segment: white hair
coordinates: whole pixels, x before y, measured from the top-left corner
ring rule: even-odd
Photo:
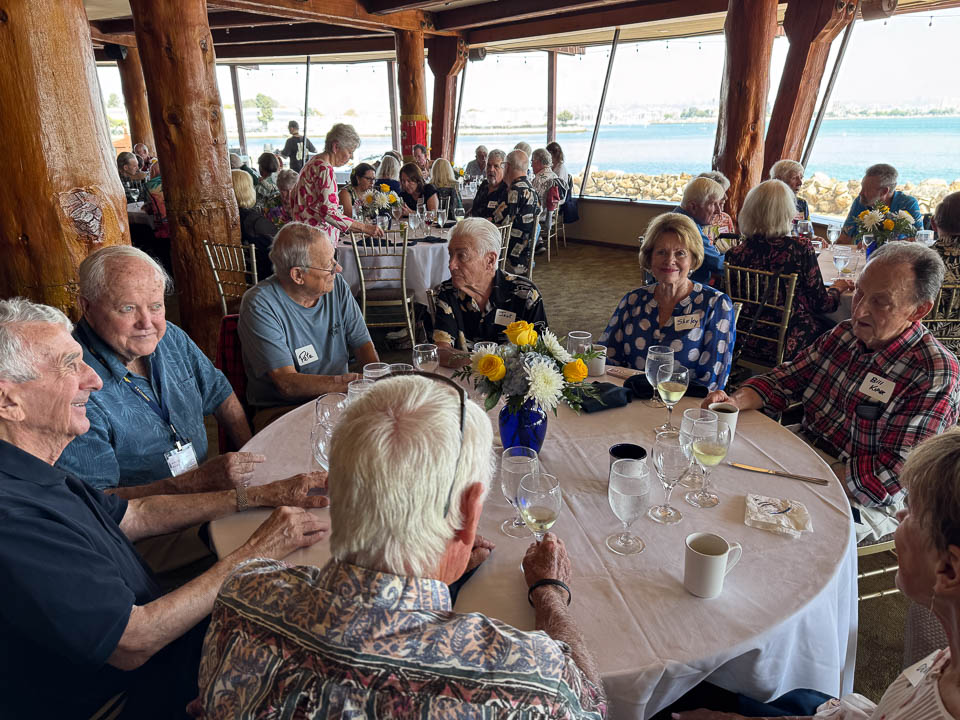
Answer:
[[[711,201],[718,201],[724,196],[725,192],[722,186],[713,180],[705,177],[697,177],[689,182],[684,191],[680,205],[688,211],[693,204],[702,207],[707,203]]]
[[[488,151],[487,150],[486,146],[482,145],[480,145],[475,148],[475,154],[481,151],[486,155]]]
[[[487,158],[488,163],[492,160],[498,159],[502,162],[506,159],[507,155],[503,150],[495,149],[490,151]]]
[[[529,166],[529,156],[522,150],[517,150],[515,149],[506,156],[506,160],[514,170],[521,172],[525,174]]]
[[[112,283],[110,270],[108,265],[115,261],[130,259],[141,261],[154,270],[163,286],[165,295],[172,289],[172,281],[163,267],[152,257],[138,248],[126,245],[117,245],[102,248],[88,255],[81,263],[78,270],[79,278],[79,295],[90,302],[96,302]]]
[[[880,163],[869,166],[865,172],[865,177],[874,177],[878,178],[882,187],[893,190],[896,186],[898,178],[898,171],[890,164]]]
[[[451,232],[450,241],[465,238],[471,240],[478,254],[482,256],[492,252],[498,256],[501,250],[502,242],[500,230],[490,221],[484,218],[475,218],[466,218],[458,223]]]
[[[309,253],[310,247],[321,240],[329,242],[328,237],[324,231],[316,227],[300,222],[290,222],[285,224],[275,236],[269,252],[269,257],[274,267],[275,273],[278,278],[288,278],[290,270],[296,267],[308,267],[311,261]]]
[[[23,330],[25,325],[38,324],[49,324],[60,325],[68,332],[72,331],[73,325],[63,312],[53,307],[32,302],[22,297],[0,300],[0,380],[16,383],[30,382],[40,376],[37,367],[42,355],[37,348],[29,345],[24,341]]]
[[[520,141],[515,145],[514,149],[523,151],[529,159],[532,154],[532,148],[530,144],[524,141]]]
[[[492,431],[489,419],[479,406],[467,398],[464,434],[461,440],[459,429],[460,397],[444,383],[420,375],[382,379],[347,407],[332,437],[329,468],[332,527],[330,547],[333,558],[390,573],[422,577],[435,570],[455,532],[463,527],[460,498],[468,486],[480,481],[486,494],[492,472]],[[442,517],[449,492],[450,496],[449,515]]]
[[[702,177],[710,179],[720,184],[725,193],[730,188],[730,180],[722,173],[718,171],[705,171],[707,172],[700,173],[698,177]]]
[[[796,214],[796,200],[792,189],[781,180],[772,179],[763,182],[750,190],[746,196],[741,210],[738,216],[738,225],[741,232],[748,237],[780,238],[790,234],[793,220]]]
[[[294,189],[299,179],[299,174],[295,171],[291,169],[283,169],[277,174],[276,183],[278,190],[290,192]]]
[[[801,175],[804,173],[804,166],[800,163],[794,160],[788,159],[781,159],[773,164],[770,169],[769,174],[771,179],[785,180],[790,174],[795,172]]]
[[[532,152],[531,161],[535,161],[546,167],[551,167],[552,163],[552,158],[548,151],[542,147]]]
[[[337,123],[331,127],[325,138],[324,152],[328,153],[332,151],[335,142],[344,149],[355,151],[360,145],[360,137],[352,125],[341,123]]]
[[[889,241],[873,252],[867,266],[885,263],[910,265],[915,277],[914,292],[915,302],[920,303],[926,301],[935,302],[942,285],[946,270],[942,259],[936,251],[917,242]]]
[[[385,154],[381,159],[380,165],[378,171],[378,177],[382,179],[390,179],[399,180],[400,163],[393,155]]]

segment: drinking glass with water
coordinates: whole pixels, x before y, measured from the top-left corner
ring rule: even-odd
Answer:
[[[651,485],[645,460],[619,459],[612,463],[609,470],[608,499],[611,509],[622,525],[622,531],[612,534],[606,538],[606,545],[614,553],[624,555],[640,553],[645,549],[645,543],[640,537],[630,533],[629,528],[643,513],[648,503]]]

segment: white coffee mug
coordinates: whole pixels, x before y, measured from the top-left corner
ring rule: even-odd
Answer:
[[[591,346],[593,351],[599,351],[603,353],[598,357],[587,361],[588,376],[593,377],[601,376],[605,374],[605,366],[607,347],[602,345],[595,344]]]
[[[713,598],[721,593],[725,576],[739,561],[742,555],[742,547],[738,542],[727,541],[720,536],[712,533],[694,533],[687,536],[685,544],[684,586],[691,594],[704,598]]]
[[[718,402],[709,404],[708,409],[716,413],[719,422],[727,425],[730,429],[730,442],[732,443],[735,437],[736,430],[739,412],[739,408],[734,404],[727,402]]]

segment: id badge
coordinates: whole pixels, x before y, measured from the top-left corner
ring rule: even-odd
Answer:
[[[179,450],[175,448],[165,453],[164,456],[172,476],[177,476],[198,466],[197,457],[191,441],[182,445]]]

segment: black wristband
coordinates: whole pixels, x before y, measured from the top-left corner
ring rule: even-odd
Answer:
[[[540,587],[547,586],[557,586],[565,590],[568,595],[567,606],[571,605],[572,598],[572,594],[569,587],[563,582],[559,580],[550,578],[546,578],[537,581],[530,586],[528,592],[528,601],[532,607],[533,606],[532,595],[533,591]]]

